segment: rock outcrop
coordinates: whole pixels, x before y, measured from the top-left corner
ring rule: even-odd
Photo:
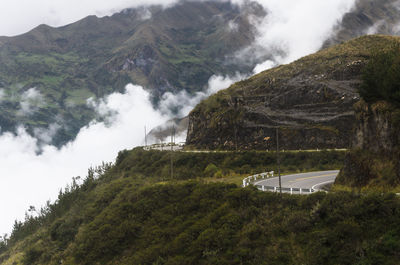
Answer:
[[[228,89],[219,92],[197,106],[190,114],[187,144],[198,148],[215,149],[275,149],[276,129],[278,130],[282,149],[303,149],[346,148],[350,147],[354,127],[356,120],[353,104],[359,101],[359,96],[357,90],[361,82],[361,73],[373,50],[391,46],[394,42],[398,42],[400,38],[384,36],[365,36],[324,50],[315,54],[308,56],[288,65],[284,65],[261,73],[247,80],[236,83]]]
[[[347,154],[344,167],[335,183],[354,187],[372,187],[391,188],[400,185],[400,109],[388,102],[382,101],[370,105],[362,101],[355,104],[356,118],[356,124],[352,141],[352,150]]]

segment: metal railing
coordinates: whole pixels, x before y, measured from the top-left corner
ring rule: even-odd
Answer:
[[[171,151],[171,147],[173,151],[178,151],[183,150],[185,143],[161,143],[159,144],[154,144],[146,146],[143,147],[143,149],[147,151],[152,150],[167,151]]]
[[[290,188],[282,187],[282,191],[283,193],[298,194],[309,194],[317,191],[319,191],[311,188]],[[256,185],[255,185],[259,190],[265,191],[276,192],[280,192],[279,187],[272,186]]]
[[[266,172],[250,176],[243,179],[243,187],[246,187],[252,184],[252,181],[256,181],[260,179],[264,179],[271,178],[274,176],[274,171],[269,171],[271,172]]]
[[[268,172],[257,174],[247,177],[243,180],[243,187],[246,187],[250,185],[253,185],[257,188],[262,191],[276,192],[280,192],[280,190],[279,186],[271,186],[255,184],[253,183],[261,179],[266,179],[274,177],[274,171],[269,171],[271,172]],[[282,187],[282,193],[299,194],[309,194],[320,191],[324,191],[324,190],[316,188],[317,184],[311,188],[306,188]]]

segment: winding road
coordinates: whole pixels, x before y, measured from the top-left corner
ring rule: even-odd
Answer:
[[[318,190],[322,186],[326,184],[333,183],[339,172],[338,170],[334,170],[330,171],[323,171],[304,173],[290,175],[286,175],[281,177],[282,183],[282,190],[290,190],[290,188],[295,189],[303,189]],[[278,177],[272,177],[274,178],[265,179],[257,181],[253,183],[256,186],[279,187],[279,181]]]

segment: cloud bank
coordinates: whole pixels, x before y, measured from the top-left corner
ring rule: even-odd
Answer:
[[[323,43],[330,35],[335,25],[340,22],[344,14],[350,11],[355,4],[355,0],[300,0],[296,1],[290,0],[257,0],[267,11],[268,15],[263,19],[259,21],[254,21],[258,32],[256,40],[251,47],[247,48],[237,55],[244,57],[254,56],[258,59],[269,55],[270,59],[258,65],[254,69],[254,74],[280,64],[288,63],[314,52],[320,49]],[[240,2],[240,0],[234,0]]]
[[[237,73],[234,77],[226,76],[214,75],[209,79],[207,88],[203,91],[197,92],[193,95],[191,95],[187,92],[183,90],[176,94],[170,92],[166,92],[162,97],[162,99],[159,105],[159,108],[161,112],[171,117],[175,116],[179,117],[183,117],[188,115],[191,110],[200,102],[204,99],[217,92],[223,89],[227,88],[233,84],[248,77],[248,76]]]
[[[88,100],[88,105],[94,108],[103,119],[102,123],[93,121],[87,126],[81,129],[74,141],[67,144],[60,149],[48,144],[59,128],[60,124],[54,124],[46,129],[38,129],[34,131],[34,137],[28,134],[24,128],[20,127],[15,134],[7,133],[0,135],[0,185],[3,189],[0,195],[0,212],[8,213],[0,218],[0,234],[9,233],[13,223],[16,219],[23,220],[26,210],[32,205],[39,209],[48,199],[53,200],[57,198],[59,189],[64,187],[76,176],[85,177],[88,167],[99,165],[103,162],[110,162],[114,161],[119,151],[144,144],[144,126],[150,129],[165,123],[172,118],[186,116],[201,100],[243,78],[240,74],[233,77],[214,76],[210,78],[208,85],[204,92],[199,92],[194,95],[190,95],[185,92],[174,94],[169,93],[165,94],[156,110],[153,106],[150,99],[150,94],[141,87],[131,84],[127,85],[125,93],[114,93],[98,101]],[[31,100],[40,97],[36,90],[31,89],[24,93],[24,98]],[[177,135],[177,141],[184,141],[186,134]],[[178,110],[174,114],[171,109]]]
[[[50,145],[41,146],[42,154],[36,154],[39,149],[38,140],[29,135],[21,126],[16,134],[6,133],[0,136],[0,186],[2,190],[0,194],[0,211],[3,215],[0,219],[0,234],[9,233],[15,219],[23,220],[25,212],[31,204],[38,208],[48,200],[57,198],[59,189],[71,182],[72,177],[81,176],[83,177],[89,167],[99,165],[103,162],[114,161],[119,150],[141,145],[144,137],[143,132],[144,126],[154,127],[170,119],[153,108],[148,93],[140,86],[128,85],[124,94],[116,93],[107,97],[101,102],[102,108],[106,108],[114,113],[111,123],[97,122],[93,121],[90,125],[81,129],[76,139],[64,146],[60,150]],[[56,128],[48,128],[53,131]]]

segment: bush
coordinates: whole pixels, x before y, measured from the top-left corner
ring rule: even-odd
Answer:
[[[205,168],[204,173],[204,175],[207,177],[212,177],[217,173],[219,169],[218,168],[215,164],[211,163]]]
[[[400,45],[396,44],[388,50],[375,52],[364,69],[363,74],[363,82],[359,90],[360,95],[366,102],[371,103],[381,100],[385,100],[400,106]]]

